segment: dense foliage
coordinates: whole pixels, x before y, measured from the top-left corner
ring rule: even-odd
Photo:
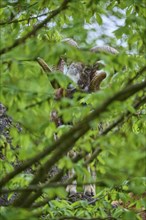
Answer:
[[[0,11],[1,18],[0,25],[0,33],[1,37],[0,48],[1,59],[0,64],[0,136],[0,219],[13,220],[34,219],[93,219],[138,220],[145,219],[146,215],[144,209],[145,205],[146,169],[145,163],[146,157],[146,74],[146,17],[144,0],[112,0],[98,0],[55,0],[51,1],[25,0],[6,1],[2,0]],[[43,58],[52,69],[63,55],[68,63],[78,61],[90,66],[98,60],[104,61],[107,78],[102,82],[100,91],[92,93],[78,91],[74,93],[72,98],[66,97],[56,100],[56,88],[53,88],[51,82],[55,80],[60,87],[66,89],[70,79],[56,70],[52,75],[46,74],[36,60],[37,56]],[[69,180],[60,180],[67,170],[72,168],[76,171],[79,192],[83,191],[83,184],[95,182],[97,193],[92,204],[85,199],[78,199],[74,202],[70,201],[65,189]],[[91,53],[88,49],[98,44],[112,46],[118,50],[120,54],[114,55],[102,53]],[[54,108],[64,121],[64,125],[56,127],[50,116]],[[81,50],[75,48],[62,42],[65,37],[77,40]],[[74,147],[79,153],[78,157],[72,159],[66,156],[68,151]],[[90,167],[95,167],[97,177],[94,181],[85,166],[90,163]],[[111,19],[123,21],[119,25],[115,26],[115,30],[110,34],[110,25]],[[54,136],[56,132],[60,138],[54,142]],[[109,26],[104,26],[105,18],[109,21]],[[57,165],[59,169],[59,175],[53,169]],[[91,152],[87,161],[85,156]],[[82,178],[84,173],[86,177]]]

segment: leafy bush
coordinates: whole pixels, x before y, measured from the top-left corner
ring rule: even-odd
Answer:
[[[146,31],[145,22],[145,6],[144,1],[88,1],[57,0],[53,1],[1,1],[1,7],[0,11],[1,17],[1,35],[0,52],[1,56],[0,105],[0,174],[0,194],[0,219],[10,220],[37,219],[78,219],[105,219],[138,220],[145,219],[146,215],[144,210],[145,204],[145,173],[146,99],[145,93],[146,89],[146,57],[145,50],[146,44],[145,35]],[[97,60],[103,60],[105,65],[104,69],[108,75],[101,85],[101,89],[96,92],[89,93],[78,90],[70,97],[63,94],[71,80],[57,70],[53,70],[53,74],[46,74],[37,61],[38,56],[44,59],[50,69],[54,69],[62,56],[68,65],[72,62],[81,62],[87,66],[95,64]],[[70,180],[66,176],[67,171],[73,168],[76,172],[79,193],[73,203],[65,190]],[[89,50],[98,43],[99,47],[101,42],[116,48],[120,53],[115,55],[103,53],[93,53]],[[90,200],[86,199],[82,193],[84,184],[96,183],[96,196]],[[58,112],[58,115],[65,124],[56,128],[55,124],[51,119],[51,115],[54,110]],[[77,40],[80,50],[62,41],[65,37]],[[97,177],[94,181],[87,169],[88,164],[95,169]],[[74,159],[67,157],[67,153],[73,148],[79,153]],[[110,27],[112,20],[120,22],[111,33]],[[54,142],[54,136],[57,132],[58,140]],[[109,26],[105,26],[107,18]],[[58,91],[58,85],[63,89]],[[73,87],[78,86],[72,82]],[[59,98],[55,99],[57,94]]]

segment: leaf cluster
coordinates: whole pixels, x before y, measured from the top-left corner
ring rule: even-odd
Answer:
[[[51,1],[18,1],[1,1],[0,14],[1,18],[0,26],[1,30],[0,42],[0,101],[7,109],[5,114],[0,114],[0,207],[0,219],[28,219],[32,220],[39,219],[108,219],[143,220],[145,203],[145,165],[146,109],[146,59],[145,48],[146,44],[145,37],[146,32],[145,21],[146,17],[145,10],[145,5],[143,0],[114,1],[68,0],[61,1],[57,0]],[[56,100],[56,91],[51,82],[55,81],[61,88],[66,89],[71,80],[60,72],[55,70],[52,75],[44,72],[36,61],[36,57],[42,57],[52,70],[62,56],[68,64],[75,62],[81,62],[87,65],[92,65],[98,60],[103,60],[105,65],[104,69],[107,73],[107,78],[102,82],[100,90],[94,93],[84,93],[77,90],[72,97],[66,97]],[[83,192],[83,185],[92,183],[96,185],[97,194],[93,205],[85,200],[70,202],[65,188],[75,178],[77,179],[79,192]],[[102,53],[92,53],[88,50],[97,43],[102,41],[103,45],[107,43],[119,50],[119,54],[114,56]],[[104,28],[104,17],[110,19],[122,19],[124,25],[116,26],[111,38]],[[81,50],[61,42],[64,37],[70,37],[77,41]],[[51,119],[51,115],[54,110],[57,111],[58,116],[64,123],[58,128]],[[76,158],[68,158],[67,154],[72,147],[77,153]],[[87,168],[88,164],[96,172],[97,178],[93,179]],[[73,168],[77,173],[71,178],[66,177],[66,172]],[[112,205],[112,201],[119,201],[116,207]],[[54,137],[57,132],[58,140],[54,142]],[[5,124],[11,118],[11,124]],[[92,32],[94,38],[90,38]]]

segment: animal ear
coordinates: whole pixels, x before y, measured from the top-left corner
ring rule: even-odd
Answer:
[[[64,42],[70,45],[79,49],[79,47],[78,43],[71,38],[65,38],[61,41]]]
[[[53,70],[51,70],[49,66],[47,64],[42,58],[39,57],[37,58],[36,59],[38,63],[42,68],[47,75],[50,76],[48,75],[52,74]],[[53,88],[56,89],[57,87],[57,90],[60,86],[56,79],[52,79],[54,80],[50,80],[50,82]]]
[[[90,84],[90,88],[89,88],[91,92],[94,92],[99,90],[100,89],[100,85],[102,81],[106,78],[106,73],[104,71],[100,70],[98,71],[96,71],[92,77]]]
[[[90,49],[91,52],[99,53],[100,52],[104,52],[112,54],[118,54],[119,52],[114,48],[107,45],[103,45],[105,46],[96,46]]]
[[[48,65],[42,58],[39,57],[37,58],[36,59],[38,63],[42,68],[44,71],[44,72],[49,73],[53,71],[51,69]]]

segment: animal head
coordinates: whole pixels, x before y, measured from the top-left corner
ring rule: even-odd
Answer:
[[[101,61],[97,61],[93,66],[87,66],[82,63],[78,62],[72,62],[68,67],[67,71],[65,71],[65,73],[79,88],[80,89],[87,92],[94,92],[98,90],[99,90],[101,82],[106,78],[106,73],[103,69],[104,65]],[[97,46],[90,49],[90,52],[95,53],[100,53],[102,52],[110,54],[118,54],[118,51],[115,49],[109,46]],[[81,49],[78,44],[74,40],[69,38],[66,38],[62,40],[62,41],[80,50],[82,50]]]
[[[88,65],[88,66],[80,62],[72,62],[69,64],[62,58],[60,58],[56,70],[58,70],[69,77],[80,90],[87,92],[94,92],[100,89],[100,85],[102,81],[106,78],[106,73],[103,69],[104,65],[101,61],[97,61],[94,65]],[[92,53],[99,53],[103,52],[109,54],[115,54],[115,55],[119,53],[117,50],[112,47],[105,45],[103,46],[96,46],[90,49],[91,54]],[[77,43],[77,42],[70,38],[66,38],[61,41],[64,43],[66,43],[73,47],[77,48],[78,50],[82,50]],[[40,58],[37,58],[38,63],[40,64],[44,71],[49,73],[54,71]]]

